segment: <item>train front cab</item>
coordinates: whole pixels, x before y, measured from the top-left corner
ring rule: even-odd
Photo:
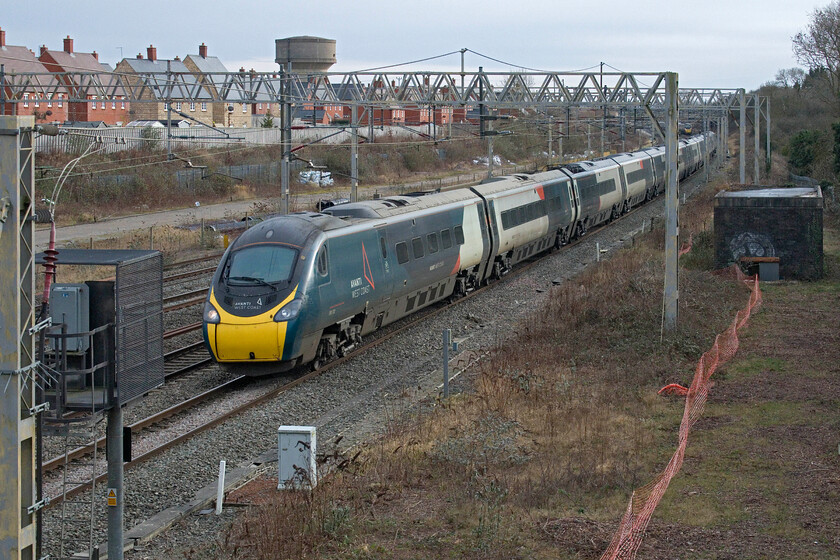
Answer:
[[[291,217],[267,221],[248,230],[226,252],[213,279],[204,310],[203,333],[208,350],[216,361],[225,367],[248,375],[258,375],[288,370],[299,362],[301,339],[300,335],[301,324],[308,312],[304,305],[306,289],[312,275],[312,260],[307,253],[307,238],[313,231],[311,225]]]

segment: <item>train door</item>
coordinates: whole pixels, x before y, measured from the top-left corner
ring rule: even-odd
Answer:
[[[377,329],[382,326],[383,322],[387,321],[392,303],[393,275],[392,262],[395,257],[389,249],[388,236],[385,225],[381,225],[376,228],[378,239],[378,249],[381,260],[381,285],[378,295],[378,301],[376,305],[373,329]]]

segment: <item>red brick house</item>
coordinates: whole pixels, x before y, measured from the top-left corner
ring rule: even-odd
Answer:
[[[63,50],[59,51],[50,50],[42,46],[40,52],[39,60],[49,72],[91,72],[99,74],[99,79],[107,86],[111,84],[113,70],[109,66],[99,63],[97,52],[88,53],[74,52],[72,39],[68,35],[63,41]],[[108,97],[98,97],[94,95],[88,95],[89,102],[75,102],[69,104],[67,120],[72,122],[77,121],[101,121],[109,125],[121,125],[127,122],[130,108],[123,91],[108,91]],[[70,91],[78,84],[72,82],[68,76],[64,81]]]
[[[17,99],[12,99],[17,93],[13,91],[11,87],[6,87],[4,93],[5,101],[0,108],[0,114],[11,115],[34,115],[37,122],[64,122],[67,118],[67,91],[56,91],[53,83],[46,81],[39,85],[29,86],[26,91],[20,92]],[[14,46],[6,44],[6,33],[0,28],[0,64],[6,74],[29,73],[48,73],[47,69],[37,58],[33,52],[24,46]]]

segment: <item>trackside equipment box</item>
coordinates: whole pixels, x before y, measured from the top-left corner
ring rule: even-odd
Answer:
[[[305,426],[280,426],[278,430],[279,438],[278,465],[278,489],[290,489],[306,487],[314,488],[317,484],[316,463],[316,428]]]
[[[777,276],[784,280],[813,280],[821,278],[824,273],[823,250],[823,198],[820,186],[798,188],[761,188],[737,191],[723,191],[717,194],[714,201],[714,227],[715,267],[719,269],[735,264],[752,263],[765,265],[765,274],[761,274],[762,281]],[[773,265],[778,266],[778,273],[770,269]]]

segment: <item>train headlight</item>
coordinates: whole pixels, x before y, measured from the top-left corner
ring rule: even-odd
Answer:
[[[275,314],[274,319],[275,322],[282,322],[292,320],[298,315],[302,307],[303,300],[299,299],[294,299],[283,307]]]
[[[218,312],[214,306],[213,306],[209,301],[205,303],[203,315],[203,319],[205,323],[219,324],[220,320],[220,316]]]

